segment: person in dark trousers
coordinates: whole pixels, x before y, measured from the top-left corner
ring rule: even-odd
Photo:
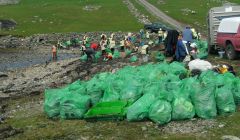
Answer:
[[[175,56],[177,61],[182,62],[186,56],[187,54],[186,49],[183,43],[182,38],[183,38],[181,34],[180,34],[178,38],[178,43],[177,41]]]
[[[93,48],[89,47],[85,49],[87,50],[85,52],[87,56],[87,60],[88,62],[91,58],[91,61],[94,61],[95,57],[95,52]]]

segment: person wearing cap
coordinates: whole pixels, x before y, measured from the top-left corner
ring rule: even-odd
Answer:
[[[163,37],[163,32],[161,28],[160,28],[158,32],[158,35],[159,43],[162,43]]]

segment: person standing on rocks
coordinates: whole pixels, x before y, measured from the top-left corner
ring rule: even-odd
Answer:
[[[162,43],[163,37],[163,32],[161,28],[160,28],[158,32],[158,37],[159,41],[158,42],[159,44]]]
[[[106,54],[106,50],[107,40],[105,35],[101,35],[100,48],[101,46],[102,55],[105,55]]]
[[[114,38],[115,35],[113,34],[111,34],[111,37],[109,39],[109,47],[113,55],[114,52],[114,49],[116,44]]]
[[[56,45],[53,45],[52,48],[52,58],[53,62],[55,60],[57,60],[57,49]]]

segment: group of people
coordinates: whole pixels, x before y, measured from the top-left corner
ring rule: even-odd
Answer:
[[[88,36],[85,35],[81,44],[80,47],[83,53],[87,55],[87,60],[90,59],[95,59],[95,55],[96,51],[101,51],[101,53],[103,57],[104,60],[111,60],[115,51],[116,47],[120,52],[126,52],[124,51],[128,50],[132,52],[136,52],[140,50],[141,48],[141,52],[144,53],[148,53],[148,45],[147,47],[143,41],[142,42],[143,38],[138,34],[134,34],[130,32],[122,39],[122,40],[118,42],[114,33],[111,34],[109,38],[108,39],[106,34],[101,34],[99,43],[93,42],[94,41],[91,42]]]
[[[165,40],[165,47],[166,45],[165,54],[167,56],[171,56],[175,59],[174,60],[181,62],[186,61],[190,61],[190,59],[195,59],[198,51],[195,43],[193,43],[194,39],[199,40],[200,38],[200,33],[197,33],[194,28],[190,28],[188,25],[182,32],[179,32],[175,30],[172,30],[168,31],[167,36]]]
[[[145,32],[142,28],[139,33],[135,34],[129,32],[126,36],[125,35],[121,41],[117,41],[117,39],[114,33],[111,34],[109,38],[108,38],[106,34],[101,34],[99,42],[93,41],[92,41],[90,37],[86,35],[84,35],[82,40],[80,44],[80,48],[84,55],[87,55],[87,60],[91,59],[95,59],[95,55],[97,51],[101,51],[102,57],[103,55],[104,60],[111,60],[113,57],[114,52],[117,47],[120,52],[124,52],[126,49],[132,52],[138,52],[142,54],[148,54],[149,50],[149,46],[152,46],[154,42],[153,43],[153,38],[151,38],[151,33],[148,31]],[[180,61],[180,62],[184,61],[185,58],[191,54],[193,57],[196,52],[196,45],[195,47],[193,43],[192,45],[193,39],[199,39],[200,35],[192,28],[192,30],[190,27],[186,27],[184,31],[179,33],[177,30],[164,30],[160,28],[157,34],[157,40],[158,44],[164,44],[165,48],[165,55],[168,56],[172,56],[174,57],[176,61]],[[57,60],[57,47],[54,45],[52,48],[52,56],[53,60]]]

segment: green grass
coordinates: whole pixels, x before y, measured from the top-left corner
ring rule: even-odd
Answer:
[[[68,32],[78,32],[101,31],[136,31],[143,26],[139,23],[133,15],[129,14],[128,10],[121,0],[57,0],[22,0],[18,5],[14,5],[0,6],[0,19],[13,19],[17,22],[17,26],[14,30],[10,31],[0,31],[0,35],[3,34],[24,35],[30,35],[38,33]],[[83,6],[90,5],[101,6],[100,10],[91,11],[87,11],[83,10]]]
[[[207,14],[210,8],[213,7],[220,6],[222,5],[221,1],[217,0],[164,0],[164,4],[159,3],[159,0],[148,0],[148,1],[160,9],[168,15],[172,17],[178,21],[183,22],[181,23],[189,24],[201,31],[202,29],[206,30],[206,20]],[[187,9],[185,8],[196,11],[196,14],[193,14],[189,13],[188,15],[184,15],[181,9]],[[227,1],[232,2],[240,4],[240,1],[238,0],[229,0]]]
[[[183,140],[188,139],[205,139],[218,140],[224,135],[232,135],[240,137],[240,122],[239,118],[240,116],[239,107],[238,112],[232,114],[228,116],[220,116],[216,117],[217,124],[224,124],[225,126],[221,128],[217,126],[210,129],[206,129],[207,132],[205,134],[199,133],[193,133],[183,134],[179,133],[173,134],[164,133],[154,127],[154,125],[147,127],[149,129],[146,131],[142,131],[142,126],[146,127],[146,122],[135,122],[119,121],[121,122],[113,121],[107,121],[87,122],[84,120],[56,120],[48,119],[46,115],[42,110],[42,105],[37,105],[38,101],[42,100],[42,95],[37,96],[22,98],[15,100],[8,101],[8,109],[16,111],[11,114],[11,118],[7,119],[6,123],[16,128],[22,128],[25,132],[9,138],[10,140],[35,139],[75,139],[84,137],[88,137],[90,139],[96,139],[99,137],[101,137],[97,139],[166,139],[172,139],[170,140],[181,139]],[[22,106],[25,109],[15,109],[18,105]],[[147,135],[147,138],[144,136]]]

